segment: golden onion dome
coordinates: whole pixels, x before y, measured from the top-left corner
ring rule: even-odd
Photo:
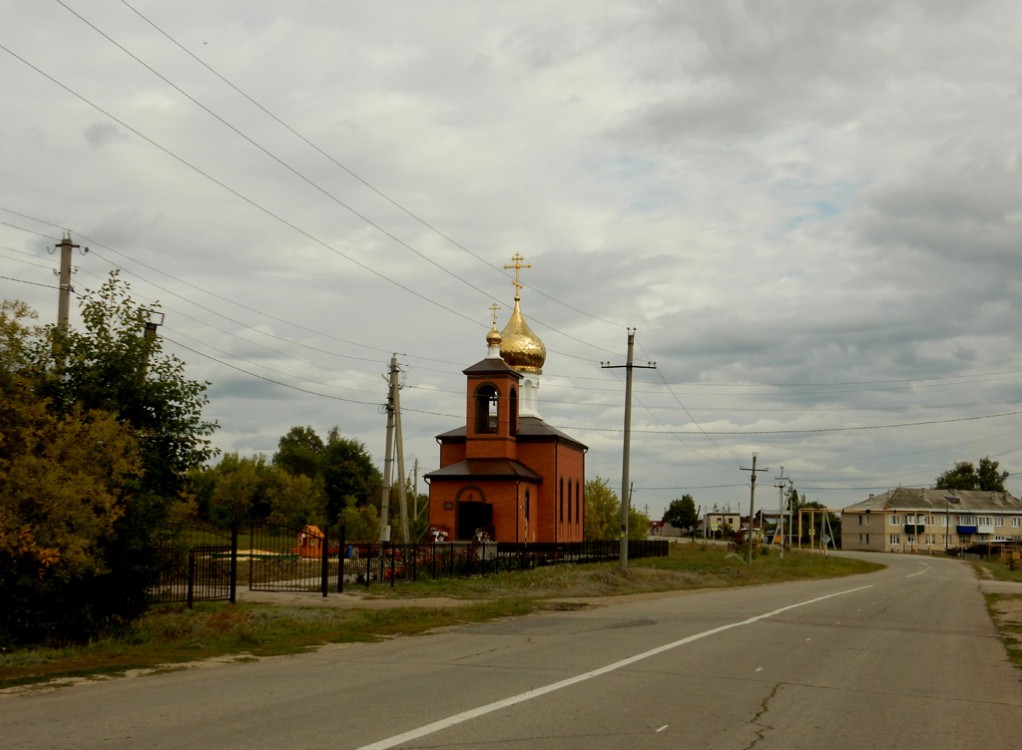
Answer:
[[[519,300],[516,295],[514,308],[511,316],[500,336],[500,355],[507,365],[519,371],[533,373],[542,373],[542,368],[545,362],[546,354],[545,346],[542,341],[530,328],[526,322],[520,310]]]
[[[486,340],[488,347],[495,348],[500,346],[502,339],[502,335],[497,329],[495,319],[493,324],[486,337]]]

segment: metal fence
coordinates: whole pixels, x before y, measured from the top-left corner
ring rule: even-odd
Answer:
[[[154,582],[147,593],[151,603],[186,603],[190,607],[197,601],[236,601],[238,540],[236,531],[217,530],[209,527],[193,526],[171,539],[167,539],[158,547],[156,556],[157,568]]]
[[[483,542],[451,542],[420,544],[346,542],[343,528],[331,532],[312,525],[299,528],[262,523],[248,530],[248,549],[239,549],[238,533],[193,528],[160,551],[162,563],[158,582],[150,591],[151,602],[186,602],[224,600],[235,601],[238,565],[247,570],[250,591],[319,592],[325,597],[331,592],[342,592],[345,586],[395,585],[399,581],[497,575],[549,565],[591,563],[618,559],[621,550],[619,541],[531,544]],[[662,540],[634,540],[628,542],[628,558],[667,557],[670,542]],[[218,541],[210,544],[210,534]]]

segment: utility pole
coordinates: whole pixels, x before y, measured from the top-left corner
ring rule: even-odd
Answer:
[[[627,571],[628,551],[628,522],[630,502],[629,468],[630,456],[632,382],[633,369],[637,367],[644,369],[656,369],[656,362],[649,362],[645,365],[633,365],[635,328],[627,328],[627,364],[613,366],[606,362],[600,363],[603,369],[614,369],[622,367],[626,368],[626,386],[624,416],[624,428],[622,474],[622,484],[620,538],[620,571]]]
[[[386,407],[387,418],[385,454],[381,506],[381,513],[380,542],[390,542],[390,501],[393,473],[393,451],[395,428],[395,411],[394,396],[397,389],[398,371],[396,353],[390,360],[388,397]]]
[[[751,565],[753,556],[753,551],[755,500],[755,490],[758,472],[765,472],[770,470],[766,468],[756,468],[757,460],[757,454],[753,453],[752,468],[740,467],[741,470],[751,472],[750,490],[750,525],[748,541],[748,561]]]
[[[144,327],[144,339],[143,337],[144,348],[143,359],[139,376],[140,382],[144,382],[158,328],[164,324],[165,316],[163,312],[155,310],[145,310],[146,316]]]
[[[777,535],[780,542],[780,559],[784,560],[784,547],[785,543],[784,536],[784,490],[787,485],[787,480],[784,475],[784,468],[782,465],[780,471],[780,476],[775,477],[776,482],[775,486],[779,488],[779,509]]]
[[[397,459],[397,476],[401,478],[398,487],[398,494],[400,517],[403,529],[403,542],[407,545],[410,541],[410,532],[406,486],[400,399],[400,384],[392,373],[392,380],[396,447]],[[396,369],[396,360],[393,364],[393,368]]]
[[[418,483],[419,463],[417,457],[413,463],[413,492],[414,516],[417,520],[419,514],[418,499]]]
[[[77,244],[71,243],[70,232],[65,232],[64,238],[55,247],[61,250],[59,277],[58,308],[58,316],[57,325],[62,331],[67,331],[69,323],[70,293],[74,290],[71,285],[72,265],[71,261],[73,250],[81,247]],[[83,249],[83,254],[89,252],[89,247]]]

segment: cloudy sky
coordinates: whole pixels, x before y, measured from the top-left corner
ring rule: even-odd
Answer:
[[[483,358],[493,302],[502,328],[513,304],[512,254],[524,255],[522,310],[549,350],[539,397],[542,417],[588,445],[587,475],[621,483],[625,370],[600,367],[625,363],[628,327],[636,328],[636,362],[658,367],[635,370],[631,473],[635,504],[657,518],[670,500],[689,492],[703,508],[748,505],[752,455],[762,468],[756,504],[776,505],[780,468],[808,498],[837,508],[895,486],[926,486],[956,461],[990,456],[1014,474],[1007,487],[1022,495],[1022,6],[1013,0],[794,2],[458,2],[52,0],[0,0],[0,289],[4,298],[26,299],[47,323],[56,319],[55,245],[65,230],[90,252],[74,255],[76,292],[98,287],[118,267],[139,301],[163,303],[165,348],[186,361],[189,377],[210,381],[208,416],[221,425],[215,441],[223,451],[272,455],[280,436],[296,424],[360,439],[381,465],[385,446],[385,376],[392,352],[402,367],[406,461],[426,472],[439,465],[435,435],[464,423],[464,368]]]

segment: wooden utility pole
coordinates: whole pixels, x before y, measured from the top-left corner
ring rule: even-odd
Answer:
[[[627,568],[628,556],[628,526],[630,502],[629,466],[630,460],[631,411],[632,391],[632,372],[634,368],[639,367],[643,369],[656,369],[656,362],[650,362],[645,365],[633,365],[635,328],[628,328],[627,353],[626,365],[613,366],[606,362],[600,364],[605,369],[613,369],[622,367],[626,368],[626,386],[624,416],[624,432],[623,447],[621,496],[620,555],[620,570],[624,572]]]
[[[69,324],[70,294],[74,291],[71,284],[72,266],[71,260],[74,249],[78,249],[80,246],[71,242],[70,233],[66,232],[64,238],[55,247],[60,249],[61,255],[60,259],[57,327],[66,332]],[[83,254],[88,252],[88,247],[83,249]]]
[[[751,472],[750,492],[750,525],[747,544],[748,544],[748,563],[752,564],[753,552],[755,501],[755,490],[758,472],[765,472],[770,470],[766,468],[756,468],[757,460],[757,454],[753,453],[752,468],[740,467],[741,470]]]

